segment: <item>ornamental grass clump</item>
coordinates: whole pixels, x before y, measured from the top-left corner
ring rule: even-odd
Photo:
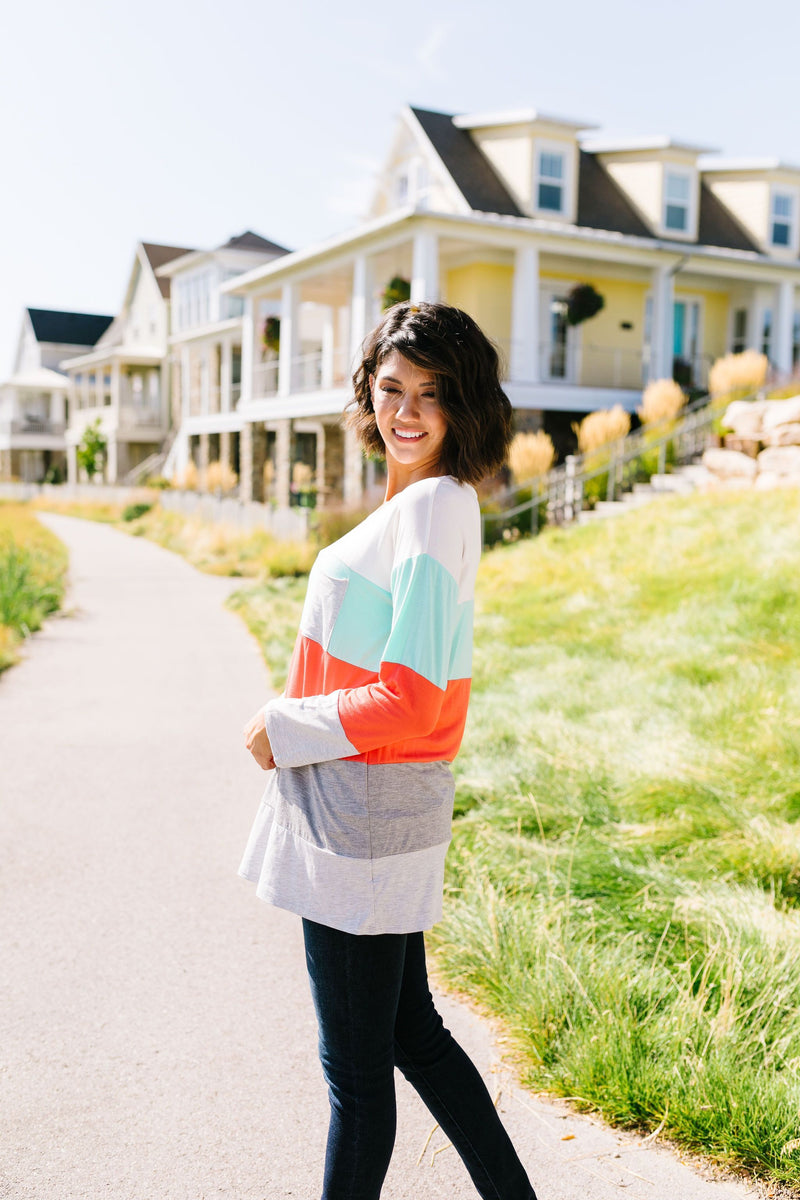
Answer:
[[[709,372],[709,390],[712,396],[720,396],[735,392],[749,393],[757,391],[765,385],[768,369],[768,360],[766,356],[754,350],[747,350],[737,354],[728,354],[715,361]]]
[[[626,436],[630,430],[630,416],[619,404],[610,409],[600,410],[590,413],[579,423],[573,423],[572,429],[576,434],[580,451],[586,453],[597,450]]]
[[[182,471],[177,477],[175,481],[176,486],[182,490],[189,491],[196,491],[198,488],[198,471],[194,462],[190,460]]]
[[[643,425],[652,425],[675,420],[685,402],[685,394],[678,383],[671,379],[652,380],[643,391],[642,404],[636,411]]]
[[[542,429],[534,432],[517,433],[511,444],[508,459],[510,468],[517,482],[533,479],[545,475],[551,468],[555,459],[555,450],[551,438]]]
[[[16,647],[31,633],[40,628],[46,616],[59,608],[63,597],[67,564],[66,550],[54,535],[43,527],[29,511],[19,505],[0,505],[0,671],[16,661]]]
[[[233,492],[238,484],[238,476],[226,461],[215,461],[209,464],[206,473],[206,487],[209,492],[225,494]]]

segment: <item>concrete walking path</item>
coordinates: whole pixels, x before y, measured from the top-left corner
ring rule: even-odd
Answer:
[[[316,1029],[305,977],[299,919],[263,905],[235,872],[262,789],[262,774],[241,746],[241,725],[268,694],[269,680],[255,642],[222,601],[241,582],[205,576],[161,548],[98,524],[50,515],[41,518],[69,547],[72,585],[65,616],[53,618],[29,644],[23,662],[0,677],[0,1199],[5,1200],[212,1200],[318,1200],[328,1105],[316,1055]],[[520,1092],[500,1060],[487,1025],[464,1006],[443,998],[445,1019],[485,1073],[541,1200],[740,1200],[757,1192],[743,1183],[706,1181],[668,1152]],[[399,1139],[382,1200],[466,1200],[476,1194],[456,1156],[437,1131],[417,1164],[434,1122],[408,1086],[399,1079]]]

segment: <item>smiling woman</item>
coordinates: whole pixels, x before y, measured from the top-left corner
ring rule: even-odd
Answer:
[[[402,303],[389,310],[364,347],[350,416],[365,448],[387,456],[387,490],[384,503],[357,527],[320,553],[311,574],[285,695],[269,702],[245,727],[246,746],[270,775],[240,870],[261,898],[302,916],[308,971],[320,1029],[320,1054],[332,1104],[322,1200],[378,1200],[392,1151],[395,1129],[394,1067],[412,1083],[456,1147],[480,1195],[498,1200],[536,1200],[532,1188],[477,1070],[442,1024],[428,989],[423,933],[441,918],[444,860],[450,837],[454,788],[450,766],[463,736],[470,688],[474,584],[481,551],[479,506],[472,484],[500,465],[509,446],[511,407],[499,384],[497,353],[469,316],[447,305]]]

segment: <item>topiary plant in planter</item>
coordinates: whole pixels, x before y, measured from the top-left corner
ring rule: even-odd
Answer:
[[[570,325],[575,326],[593,317],[602,310],[605,304],[604,297],[590,284],[577,284],[570,291],[567,298],[567,320]]]

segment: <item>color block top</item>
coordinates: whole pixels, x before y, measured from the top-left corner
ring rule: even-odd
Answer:
[[[456,756],[463,735],[470,687],[474,585],[480,557],[480,512],[475,490],[445,475],[411,484],[318,556],[311,575],[285,693],[265,706],[265,722],[277,768],[271,772],[239,873],[256,883],[259,897],[321,923],[353,933],[411,932],[431,927],[441,915],[444,857],[450,837],[454,780],[447,764]]]
[[[475,490],[446,476],[421,480],[405,488],[344,537],[320,553],[313,568],[284,696],[267,703],[264,719],[277,766],[299,766],[332,759],[353,758],[371,763],[452,760],[460,747],[470,689],[474,587],[480,556],[479,508]]]

